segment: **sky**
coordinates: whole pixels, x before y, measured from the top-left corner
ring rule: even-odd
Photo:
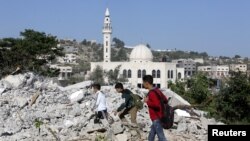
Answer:
[[[0,38],[13,37],[20,37],[20,32],[26,29],[32,29],[56,36],[60,39],[75,39],[80,42],[84,39],[93,40],[97,40],[97,42],[102,43],[102,29],[105,11],[107,7],[109,8],[113,30],[112,37],[116,37],[124,41],[127,46],[134,46],[138,44],[150,44],[152,49],[174,49],[188,51],[206,52],[212,56],[225,56],[232,57],[236,55],[243,57],[250,57],[250,0],[156,0],[66,0],[0,0]]]

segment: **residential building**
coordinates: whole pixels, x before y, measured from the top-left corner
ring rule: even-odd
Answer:
[[[247,71],[247,64],[230,64],[230,71],[233,71],[238,72],[238,71],[246,73]]]
[[[202,72],[206,72],[208,75],[209,76],[212,78],[216,78],[220,79],[218,78],[228,77],[229,75],[229,66],[225,65],[220,65],[222,66],[217,65],[215,66],[200,66],[198,67],[198,71]]]

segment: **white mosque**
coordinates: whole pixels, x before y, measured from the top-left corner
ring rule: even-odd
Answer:
[[[105,13],[103,32],[104,58],[103,62],[91,62],[91,72],[93,72],[96,67],[99,66],[105,71],[107,72],[111,70],[115,70],[116,67],[120,66],[120,76],[122,76],[128,79],[128,82],[134,86],[142,87],[142,77],[145,75],[152,75],[154,78],[154,85],[160,88],[167,88],[168,82],[169,81],[175,82],[178,79],[184,79],[184,68],[178,68],[176,67],[176,63],[166,62],[153,62],[153,56],[151,50],[146,46],[142,44],[140,44],[134,47],[130,55],[130,61],[128,62],[111,62],[111,38],[112,30],[109,10],[107,8]]]

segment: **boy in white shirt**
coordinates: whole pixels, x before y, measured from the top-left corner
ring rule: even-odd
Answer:
[[[96,119],[93,121],[96,123],[100,122],[99,121],[99,119],[103,119],[106,118],[107,120],[107,109],[106,98],[104,93],[100,91],[101,88],[100,84],[93,84],[92,87],[95,94],[97,98],[96,100],[95,107],[94,105],[93,110],[97,111],[96,112]]]

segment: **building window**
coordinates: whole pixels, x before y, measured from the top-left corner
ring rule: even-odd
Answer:
[[[131,78],[132,74],[131,75],[131,70],[129,68],[128,73],[128,78]]]
[[[160,70],[157,70],[157,78],[160,78]]]
[[[127,70],[123,70],[123,78],[127,78]]]
[[[153,69],[152,74],[153,78],[156,78],[156,71],[154,70]]]
[[[179,71],[178,75],[178,79],[181,79],[181,73]]]
[[[108,46],[108,41],[106,41],[106,46]]]
[[[145,68],[142,72],[142,76],[145,76],[146,75],[146,71]]]
[[[168,70],[168,78],[170,78],[170,70]]]
[[[171,77],[173,80],[173,70],[171,70]]]
[[[138,78],[139,78],[143,77],[141,75],[141,70],[138,70]]]
[[[106,54],[108,52],[108,48],[106,48]]]

